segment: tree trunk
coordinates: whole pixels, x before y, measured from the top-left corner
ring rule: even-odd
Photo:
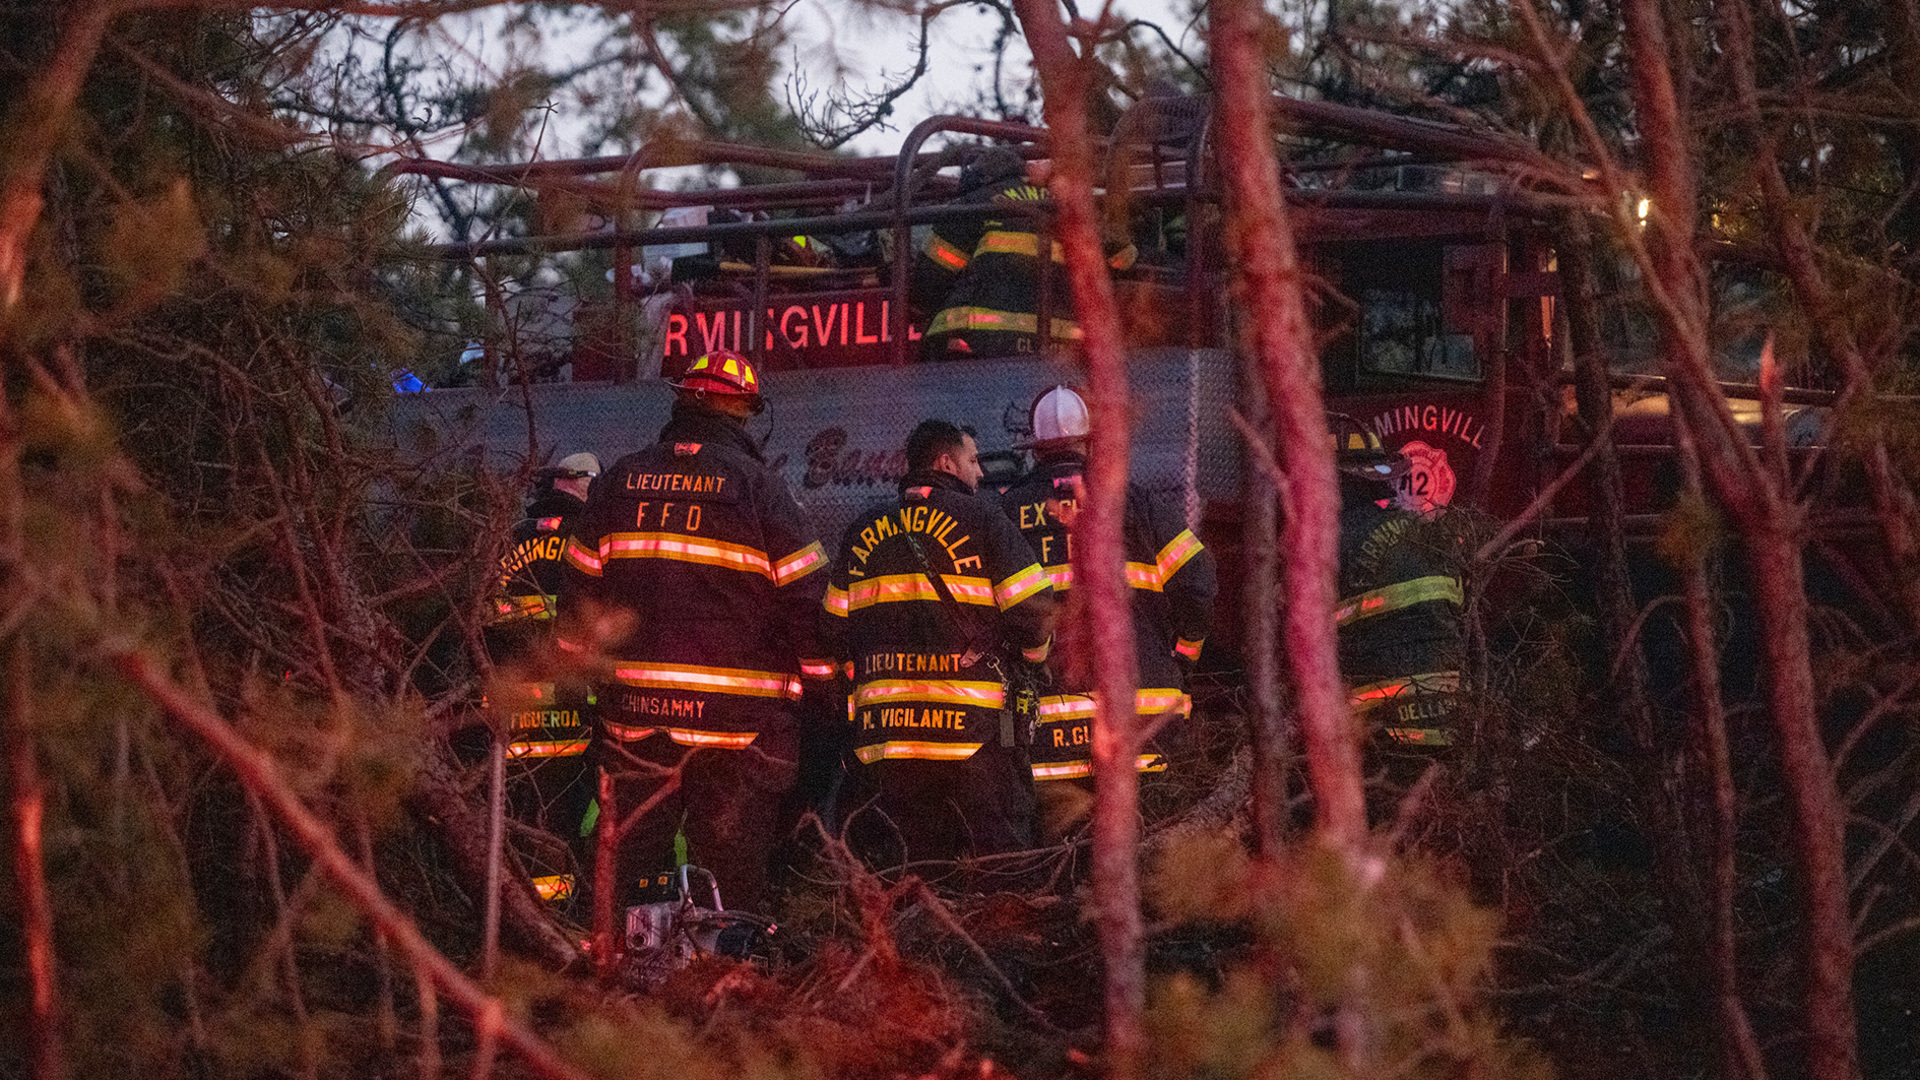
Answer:
[[[1851,983],[1853,950],[1844,855],[1844,814],[1816,716],[1800,541],[1805,512],[1793,499],[1790,479],[1771,471],[1733,419],[1715,380],[1709,343],[1706,274],[1694,252],[1697,187],[1694,174],[1695,151],[1683,123],[1657,1],[1627,0],[1623,7],[1636,118],[1643,140],[1654,209],[1648,218],[1650,286],[1659,316],[1662,348],[1674,395],[1695,440],[1704,477],[1740,532],[1754,585],[1770,709],[1794,818],[1793,833],[1801,879],[1805,928],[1803,1016],[1807,1029],[1807,1073],[1816,1080],[1853,1080],[1859,1072]]]
[[[1709,888],[1696,897],[1707,907],[1706,956],[1717,1023],[1716,1031],[1722,1080],[1766,1080],[1764,1058],[1739,992],[1736,927],[1734,922],[1736,808],[1737,802],[1730,762],[1720,665],[1721,657],[1714,629],[1714,605],[1708,573],[1708,551],[1689,551],[1680,570],[1691,684],[1690,751],[1707,783]],[[1705,499],[1695,445],[1686,423],[1675,422],[1675,436],[1687,494],[1696,501]],[[1696,899],[1691,895],[1679,899],[1684,902]]]
[[[1078,319],[1082,327],[1091,428],[1086,493],[1074,530],[1074,591],[1086,599],[1096,691],[1092,754],[1095,781],[1092,884],[1105,969],[1106,1073],[1110,1080],[1138,1080],[1146,1052],[1144,936],[1139,900],[1136,756],[1142,741],[1135,703],[1138,678],[1123,537],[1130,434],[1128,389],[1121,322],[1104,259],[1094,197],[1093,147],[1086,116],[1087,64],[1074,52],[1055,0],[1016,0],[1015,6],[1044,88],[1044,116],[1052,136],[1054,227],[1064,254]],[[1041,326],[1041,339],[1050,340],[1050,326]]]
[[[1771,234],[1799,303],[1805,309],[1813,332],[1842,370],[1845,384],[1834,409],[1837,415],[1873,392],[1873,373],[1819,264],[1813,238],[1803,223],[1779,164],[1777,140],[1763,122],[1754,68],[1754,31],[1746,0],[1725,0],[1715,6],[1722,12],[1721,29],[1743,122],[1754,142],[1753,168],[1773,227]],[[1909,626],[1920,626],[1920,538],[1914,533],[1915,497],[1900,478],[1888,451],[1886,425],[1876,410],[1867,411],[1864,463],[1868,476],[1868,488],[1891,563],[1903,615]],[[1898,41],[1904,14],[1897,7],[1889,27]]]
[[[1851,1080],[1859,1075],[1852,979],[1854,956],[1844,845],[1845,816],[1816,714],[1800,538],[1801,515],[1796,508],[1783,508],[1778,516],[1743,529],[1762,632],[1763,669],[1768,674],[1768,696],[1794,820],[1794,841],[1802,878],[1806,977],[1803,998],[1808,1037],[1808,1074],[1816,1080]]]
[[[1277,488],[1273,478],[1263,470],[1248,468],[1243,477],[1245,516],[1243,523],[1245,573],[1242,600],[1246,637],[1244,649],[1250,701],[1248,732],[1252,761],[1251,789],[1255,856],[1268,862],[1278,858],[1287,823],[1287,794],[1288,750],[1283,722],[1277,627],[1279,620]],[[1249,428],[1245,437],[1262,441],[1252,460],[1271,456],[1271,416],[1261,378],[1251,370],[1245,373]]]
[[[1268,82],[1260,48],[1262,10],[1246,0],[1222,0],[1213,7],[1212,45],[1218,91],[1218,133],[1233,261],[1240,269],[1237,292],[1247,314],[1246,338],[1265,384],[1283,470],[1279,493],[1282,503],[1280,549],[1286,551],[1282,627],[1321,840],[1353,854],[1367,834],[1359,736],[1340,679],[1332,613],[1336,598],[1339,503],[1331,437],[1326,422],[1320,369],[1302,287],[1302,271],[1284,209],[1272,136]]]
[[[1597,292],[1592,276],[1592,237],[1585,213],[1575,211],[1564,218],[1558,264],[1563,279],[1570,352],[1574,361],[1576,398],[1581,419],[1599,445],[1586,472],[1591,499],[1588,539],[1595,552],[1595,593],[1599,627],[1611,670],[1619,672],[1604,684],[1611,720],[1634,734],[1635,742],[1653,742],[1646,687],[1647,673],[1642,651],[1629,636],[1636,617],[1625,542],[1621,467],[1611,431],[1612,393],[1601,345]]]
[[[464,792],[443,743],[435,742],[428,752],[411,800],[416,812],[429,824],[447,851],[462,882],[484,885],[487,880],[490,846],[488,814]],[[520,873],[504,884],[499,893],[501,927],[510,939],[540,961],[555,968],[568,966],[579,958],[578,948],[561,933]]]
[[[1738,988],[1732,904],[1734,795],[1727,757],[1725,720],[1704,553],[1692,553],[1681,569],[1692,686],[1690,754],[1706,784],[1707,826],[1705,852],[1691,827],[1699,783],[1675,766],[1670,746],[1659,735],[1647,689],[1647,669],[1635,629],[1637,611],[1628,574],[1621,471],[1611,432],[1611,390],[1600,346],[1596,292],[1591,278],[1592,237],[1583,212],[1565,218],[1560,258],[1579,411],[1597,445],[1588,473],[1591,507],[1589,538],[1595,552],[1595,602],[1609,676],[1604,686],[1607,720],[1629,733],[1636,758],[1634,775],[1646,806],[1666,917],[1671,921],[1686,968],[1681,974],[1712,1002],[1724,1080],[1764,1080],[1765,1070]],[[1682,457],[1691,490],[1698,497],[1698,469],[1689,440],[1682,438]],[[1703,858],[1709,863],[1708,885],[1703,885],[1698,868]]]

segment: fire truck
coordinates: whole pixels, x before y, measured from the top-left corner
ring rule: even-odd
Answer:
[[[520,186],[538,197],[545,234],[433,247],[429,257],[473,262],[487,281],[486,265],[606,251],[613,281],[600,297],[572,297],[566,345],[538,352],[509,332],[515,321],[498,285],[487,290],[497,331],[479,347],[480,386],[405,394],[397,409],[400,438],[429,427],[439,453],[478,453],[503,470],[589,449],[606,461],[653,441],[672,400],[663,379],[715,346],[745,352],[761,368],[769,410],[751,428],[830,542],[858,510],[889,494],[904,469],[904,439],[917,421],[935,416],[974,428],[990,477],[1018,474],[1030,403],[1048,386],[1078,381],[1076,360],[1065,351],[1007,360],[924,361],[919,345],[930,311],[916,309],[908,286],[919,233],[934,223],[1007,211],[953,202],[955,170],[969,145],[996,144],[1044,160],[1050,133],[1022,124],[940,115],[915,126],[892,158],[841,157],[694,140],[653,145],[627,156],[480,166],[411,159],[396,170],[445,182]],[[1424,508],[1469,507],[1502,518],[1519,514],[1581,454],[1554,256],[1558,205],[1522,182],[1534,148],[1451,125],[1284,97],[1274,100],[1291,224],[1314,281],[1327,407],[1361,420],[1409,460],[1405,492]],[[1200,534],[1230,564],[1239,545],[1243,485],[1254,482],[1231,414],[1247,398],[1235,338],[1209,114],[1204,98],[1142,99],[1100,147],[1105,220],[1123,222],[1141,257],[1114,279],[1126,325],[1135,416],[1134,477],[1178,496]],[[1674,493],[1661,380],[1617,374],[1615,437],[1628,461],[1629,530],[1650,536]],[[1585,481],[1576,478],[1529,527],[1546,534],[1577,534],[1587,521]],[[727,167],[747,183],[690,190],[651,186],[654,172]],[[1796,424],[1816,438],[1826,393],[1791,391]],[[1757,418],[1753,387],[1729,386],[1736,407]],[[1061,304],[1041,274],[1039,325]],[[1219,641],[1233,640],[1237,605],[1223,603]],[[1035,219],[1044,246],[1049,221],[1042,203]]]

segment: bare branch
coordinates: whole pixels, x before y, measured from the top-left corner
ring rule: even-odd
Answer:
[[[29,720],[34,712],[30,693],[33,682],[26,642],[15,640],[11,649],[7,715],[4,727],[12,795],[13,855],[12,864],[30,992],[29,1055],[34,1080],[62,1080],[66,1073],[61,1034],[61,1011],[54,948],[53,914],[46,881],[42,845],[45,794],[36,763],[37,743]]]
[[[1074,530],[1074,591],[1086,598],[1096,687],[1092,753],[1095,781],[1093,887],[1105,968],[1106,1070],[1111,1080],[1138,1080],[1146,1063],[1144,942],[1139,890],[1137,780],[1134,764],[1141,737],[1135,704],[1138,675],[1123,536],[1131,425],[1122,325],[1103,254],[1094,195],[1095,163],[1087,110],[1091,57],[1076,54],[1055,0],[1014,0],[1044,91],[1044,113],[1052,138],[1054,169],[1050,187],[1058,211],[1057,232],[1082,330],[1091,430],[1085,483],[1087,495]]]
[[[340,846],[329,828],[302,804],[268,755],[246,741],[222,718],[178,687],[144,652],[128,651],[110,657],[120,672],[182,726],[206,744],[265,805],[360,911],[378,926],[432,985],[465,1008],[477,1025],[498,1014],[501,1004],[458,970],[421,933],[412,920],[386,897],[375,880],[364,872]],[[534,1073],[556,1080],[589,1080],[586,1073],[562,1059],[552,1047],[515,1019],[498,1018],[503,1043]]]
[[[796,62],[786,88],[786,100],[803,134],[823,149],[834,149],[876,126],[884,128],[896,102],[918,84],[929,68],[929,27],[939,15],[953,7],[968,4],[973,0],[947,0],[926,7],[921,13],[913,68],[896,82],[879,91],[851,95],[828,90],[824,104],[819,103],[820,91],[808,91],[805,75]]]
[[[0,240],[0,318],[10,317],[20,297],[28,257],[27,245],[43,206],[42,183],[54,149],[64,132],[68,115],[117,7],[111,0],[80,0],[66,7],[56,51],[42,72],[29,81],[26,98],[4,119],[9,132],[8,151],[0,160]]]

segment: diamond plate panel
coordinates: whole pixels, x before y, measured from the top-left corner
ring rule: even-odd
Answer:
[[[776,372],[763,376],[769,409],[747,427],[825,537],[832,541],[861,508],[893,497],[896,479],[905,471],[903,443],[921,419],[936,417],[974,428],[982,454],[1017,454],[1027,435],[1027,410],[1038,394],[1054,383],[1079,384],[1078,368],[1061,363],[1019,359]],[[482,457],[491,467],[510,472],[531,457],[542,464],[581,450],[595,452],[605,465],[654,441],[669,415],[672,393],[662,382],[637,384],[543,384],[525,387],[434,390],[400,397],[392,414],[396,445],[416,457]],[[1148,487],[1183,496],[1190,477],[1202,501],[1236,498],[1239,484],[1238,436],[1226,416],[1236,393],[1232,359],[1225,351],[1168,349],[1135,351],[1128,359],[1134,402],[1133,477]]]

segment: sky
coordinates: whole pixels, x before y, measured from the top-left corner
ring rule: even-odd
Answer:
[[[887,81],[883,76],[910,70],[917,18],[864,6],[827,0],[801,0],[789,16],[798,54],[794,59],[810,80],[832,80],[837,63],[845,66],[843,85],[879,87]],[[898,118],[891,131],[873,131],[849,145],[862,154],[892,153],[904,133],[925,116],[961,109],[991,79],[992,45],[999,23],[997,16],[974,6],[945,11],[932,27],[929,74],[896,105]],[[1116,15],[1158,22],[1189,55],[1198,50],[1198,27],[1188,27],[1174,0],[1114,0]],[[1009,49],[1006,76],[1010,83],[1026,79],[1029,57],[1023,45],[1017,43]]]
[[[834,87],[850,94],[880,89],[912,69],[919,17],[878,4],[841,0],[791,0],[783,18],[791,45],[782,58],[786,75],[801,74],[811,89]],[[436,20],[429,34],[414,45],[433,54],[427,60],[485,73],[478,81],[493,82],[500,72],[529,61],[557,67],[594,52],[597,19],[574,12],[532,9],[536,32],[506,30],[507,22],[530,11],[523,5],[505,4]],[[965,111],[991,79],[992,45],[999,22],[997,15],[977,6],[960,6],[944,12],[932,24],[929,72],[899,103],[887,129],[873,130],[850,145],[862,154],[891,154],[906,131],[921,119],[938,112]],[[1187,26],[1183,0],[1111,0],[1117,17],[1150,19],[1160,25],[1188,52],[1198,51],[1198,28]],[[564,157],[579,152],[570,142],[569,102],[562,100],[551,118],[541,157]],[[341,37],[334,50],[353,48],[370,60],[390,22],[371,18],[358,42]],[[1029,56],[1018,40],[1009,49],[1004,76],[1011,94],[1029,78]],[[660,95],[656,80],[637,73],[627,89],[644,97]],[[1091,0],[1082,0],[1083,11],[1093,11]]]
[[[790,43],[785,53],[782,86],[797,72],[811,91],[832,88],[847,96],[880,90],[912,69],[918,16],[854,0],[791,0],[782,18]],[[582,11],[506,4],[438,19],[411,43],[431,68],[472,73],[461,81],[496,84],[501,73],[523,65],[558,68],[594,55],[603,23]],[[974,104],[991,80],[992,48],[999,17],[980,7],[964,6],[945,11],[933,24],[928,74],[898,103],[886,126],[869,130],[842,149],[865,156],[893,155],[907,131],[923,118],[943,112],[976,113]],[[591,151],[585,146],[587,112],[572,95],[559,95],[539,123],[539,159],[571,158]],[[1154,20],[1189,54],[1199,51],[1199,28],[1186,23],[1186,0],[1111,0],[1116,17]],[[391,21],[370,18],[358,37],[342,33],[331,48],[341,59],[350,49],[372,64]],[[666,93],[651,72],[625,72],[612,92],[630,94],[646,105],[658,105]],[[1018,40],[1009,48],[1002,80],[1012,101],[1030,81],[1029,55]],[[455,153],[458,131],[426,147],[429,156],[445,159]],[[427,219],[419,223],[432,234],[444,231],[427,206]],[[677,178],[656,174],[656,181],[674,185]],[[1081,0],[1083,11],[1094,11],[1090,0]]]

